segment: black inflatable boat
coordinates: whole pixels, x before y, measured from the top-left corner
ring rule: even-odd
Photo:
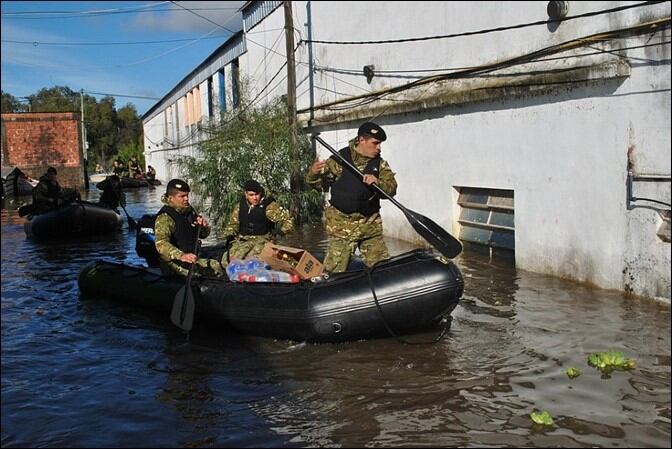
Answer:
[[[88,236],[101,236],[113,234],[121,230],[123,223],[121,216],[113,210],[88,201],[74,201],[63,205],[44,213],[30,216],[23,226],[27,236],[39,239],[55,239]]]
[[[195,325],[207,321],[213,322],[219,327],[250,335],[311,342],[339,342],[408,334],[436,329],[442,324],[450,323],[450,314],[457,305],[463,290],[463,279],[459,270],[452,262],[439,257],[429,250],[414,250],[378,264],[372,269],[365,269],[336,274],[319,282],[303,281],[298,284],[266,283],[240,283],[214,279],[192,279],[192,287],[196,304]],[[184,284],[184,280],[164,277],[147,269],[98,260],[83,267],[79,277],[79,288],[84,297],[120,301],[135,307],[159,310],[168,320],[175,295]]]

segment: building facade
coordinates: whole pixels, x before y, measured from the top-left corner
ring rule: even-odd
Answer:
[[[518,268],[670,301],[670,122],[670,3],[534,1],[523,5],[509,2],[325,2],[290,2],[295,43],[297,115],[306,132],[317,132],[336,149],[346,145],[361,122],[372,120],[384,127],[388,136],[382,153],[398,176],[398,201],[435,221],[464,242],[494,251],[511,251]],[[233,59],[223,58],[207,72],[250,76],[252,96],[260,101],[286,93],[285,27],[289,16],[281,1],[249,2],[243,8],[244,29],[209,58],[219,58],[227,46],[240,50]],[[187,133],[187,122],[212,114],[204,105],[217,104],[216,78],[210,75],[212,90],[198,69],[180,84],[199,86],[199,92],[176,90],[172,103],[165,98],[146,116],[146,159],[151,163],[160,134]],[[398,209],[386,203],[383,208],[386,236],[421,243],[421,239]],[[160,109],[166,112],[162,129],[156,120]],[[169,121],[172,113],[183,124],[179,128]],[[331,155],[324,148],[316,148],[321,158]]]
[[[14,113],[2,114],[2,167],[17,167],[30,177],[37,178],[44,174],[49,166],[57,167],[60,184],[64,186],[79,189],[85,188],[85,163],[82,146],[80,113],[65,112],[61,113]]]

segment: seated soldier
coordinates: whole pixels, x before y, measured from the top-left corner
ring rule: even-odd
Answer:
[[[32,191],[33,205],[32,214],[40,214],[53,209],[62,204],[81,199],[78,191],[71,188],[62,188],[59,183],[57,177],[57,170],[53,167],[49,167],[44,175],[40,177],[38,184]]]
[[[194,267],[193,276],[221,276],[225,273],[218,260],[213,259],[199,258],[195,252],[198,238],[206,238],[211,230],[208,221],[202,216],[197,214],[189,203],[190,186],[181,179],[172,179],[167,185],[166,193],[161,198],[164,205],[157,214],[154,228],[156,249],[160,257],[160,266],[163,273],[169,275],[187,276],[192,263]]]
[[[271,241],[272,232],[278,224],[282,233],[288,233],[294,230],[294,223],[288,211],[279,205],[272,196],[265,196],[264,190],[256,180],[248,180],[244,185],[244,193],[239,204],[234,207],[227,225],[224,229],[224,236],[229,240],[234,240],[228,254],[228,259],[242,259],[259,255],[267,242]],[[229,262],[222,259],[222,264]]]

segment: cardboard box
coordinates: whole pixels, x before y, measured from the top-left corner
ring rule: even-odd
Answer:
[[[303,249],[277,245],[267,242],[259,256],[262,260],[270,265],[272,269],[296,274],[303,279],[309,279],[322,273],[323,269],[323,264],[307,251]],[[292,260],[288,261],[281,258],[284,253]]]

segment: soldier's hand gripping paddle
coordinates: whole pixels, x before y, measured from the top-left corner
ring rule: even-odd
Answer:
[[[405,207],[379,187],[377,184],[370,185],[404,213],[407,219],[419,235],[420,235],[438,251],[447,258],[453,258],[460,254],[462,250],[462,245],[459,241],[440,226],[428,218]],[[349,169],[354,173],[363,178],[363,174],[355,166],[345,159],[325,141],[317,135],[313,135],[312,138],[320,143],[326,148],[335,156]]]

